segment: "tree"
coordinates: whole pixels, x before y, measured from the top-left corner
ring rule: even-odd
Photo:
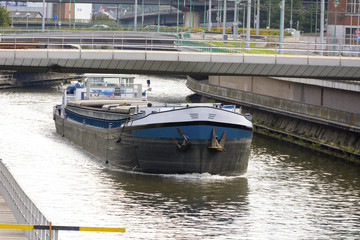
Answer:
[[[4,6],[0,6],[0,27],[8,27],[11,23],[11,19],[10,14]]]

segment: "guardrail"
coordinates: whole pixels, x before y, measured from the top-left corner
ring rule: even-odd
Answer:
[[[41,212],[30,198],[26,194],[22,189],[6,166],[4,164],[0,158],[0,192],[14,215],[16,219],[19,224],[34,225],[50,225],[50,221]],[[51,232],[43,230],[33,230],[28,229],[24,230],[26,237],[30,240],[58,240],[58,232],[59,231],[55,230]]]
[[[0,224],[0,228],[13,229],[22,229],[29,240],[58,240],[58,230],[71,231],[86,231],[109,232],[125,232],[125,228],[99,227],[62,226],[54,226],[36,206],[32,200],[25,193],[0,158],[0,192],[19,224]]]
[[[126,49],[154,51],[152,50],[171,51],[192,51],[216,53],[248,54],[291,55],[320,56],[318,55],[338,57],[344,56],[349,57],[360,57],[360,45],[346,44],[323,43],[298,41],[280,43],[277,37],[260,37],[247,42],[241,35],[237,36],[239,40],[223,40],[221,34],[207,33],[198,32],[198,33],[160,34],[141,32],[95,31],[97,32],[81,31],[72,32],[64,31],[54,31],[45,33],[31,32],[6,33],[0,34],[0,48],[22,49],[31,48],[47,48],[68,49],[70,48],[82,50],[93,49],[114,50],[122,50]]]

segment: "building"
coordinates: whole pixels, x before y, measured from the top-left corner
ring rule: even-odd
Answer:
[[[347,44],[356,45],[360,45],[360,37],[357,37],[357,30],[360,29],[360,0],[329,0],[328,11],[328,17],[327,36],[328,40],[327,43]],[[337,7],[335,7],[334,3],[338,3]]]

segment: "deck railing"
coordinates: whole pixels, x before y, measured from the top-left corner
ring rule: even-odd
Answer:
[[[189,51],[217,53],[248,54],[263,54],[276,55],[281,54],[292,55],[313,56],[320,55],[332,57],[360,57],[360,45],[356,44],[345,44],[333,43],[330,38],[325,38],[323,43],[305,38],[301,41],[290,40],[285,42],[280,42],[277,36],[259,36],[248,41],[240,34],[236,38],[231,34],[227,34],[228,38],[224,40],[221,34],[197,32],[186,32],[177,34],[173,33],[130,32],[120,31],[63,31],[35,32],[28,31],[8,32],[0,32],[0,49],[31,49],[35,48],[50,49],[76,49],[80,51],[85,51],[89,49],[114,50],[112,51],[129,49],[134,50],[159,51]]]
[[[26,194],[22,189],[15,179],[12,174],[5,165],[0,158],[0,192],[14,215],[16,219],[19,224],[34,225],[50,225],[50,222],[44,215],[37,207],[34,203]],[[58,230],[51,231],[44,230],[24,230],[26,237],[30,240],[58,240]]]

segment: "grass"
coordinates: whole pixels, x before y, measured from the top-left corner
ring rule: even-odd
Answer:
[[[271,55],[278,54],[278,51],[272,49],[268,49],[261,47],[256,47],[256,43],[251,43],[249,44],[249,48],[247,48],[247,43],[243,42],[234,42],[212,41],[207,41],[201,42],[203,41],[182,40],[178,40],[177,43],[184,46],[193,46],[198,48],[196,49],[206,52],[229,53],[236,53],[259,54],[269,54]],[[291,54],[283,53],[285,54],[283,55],[293,55]]]

